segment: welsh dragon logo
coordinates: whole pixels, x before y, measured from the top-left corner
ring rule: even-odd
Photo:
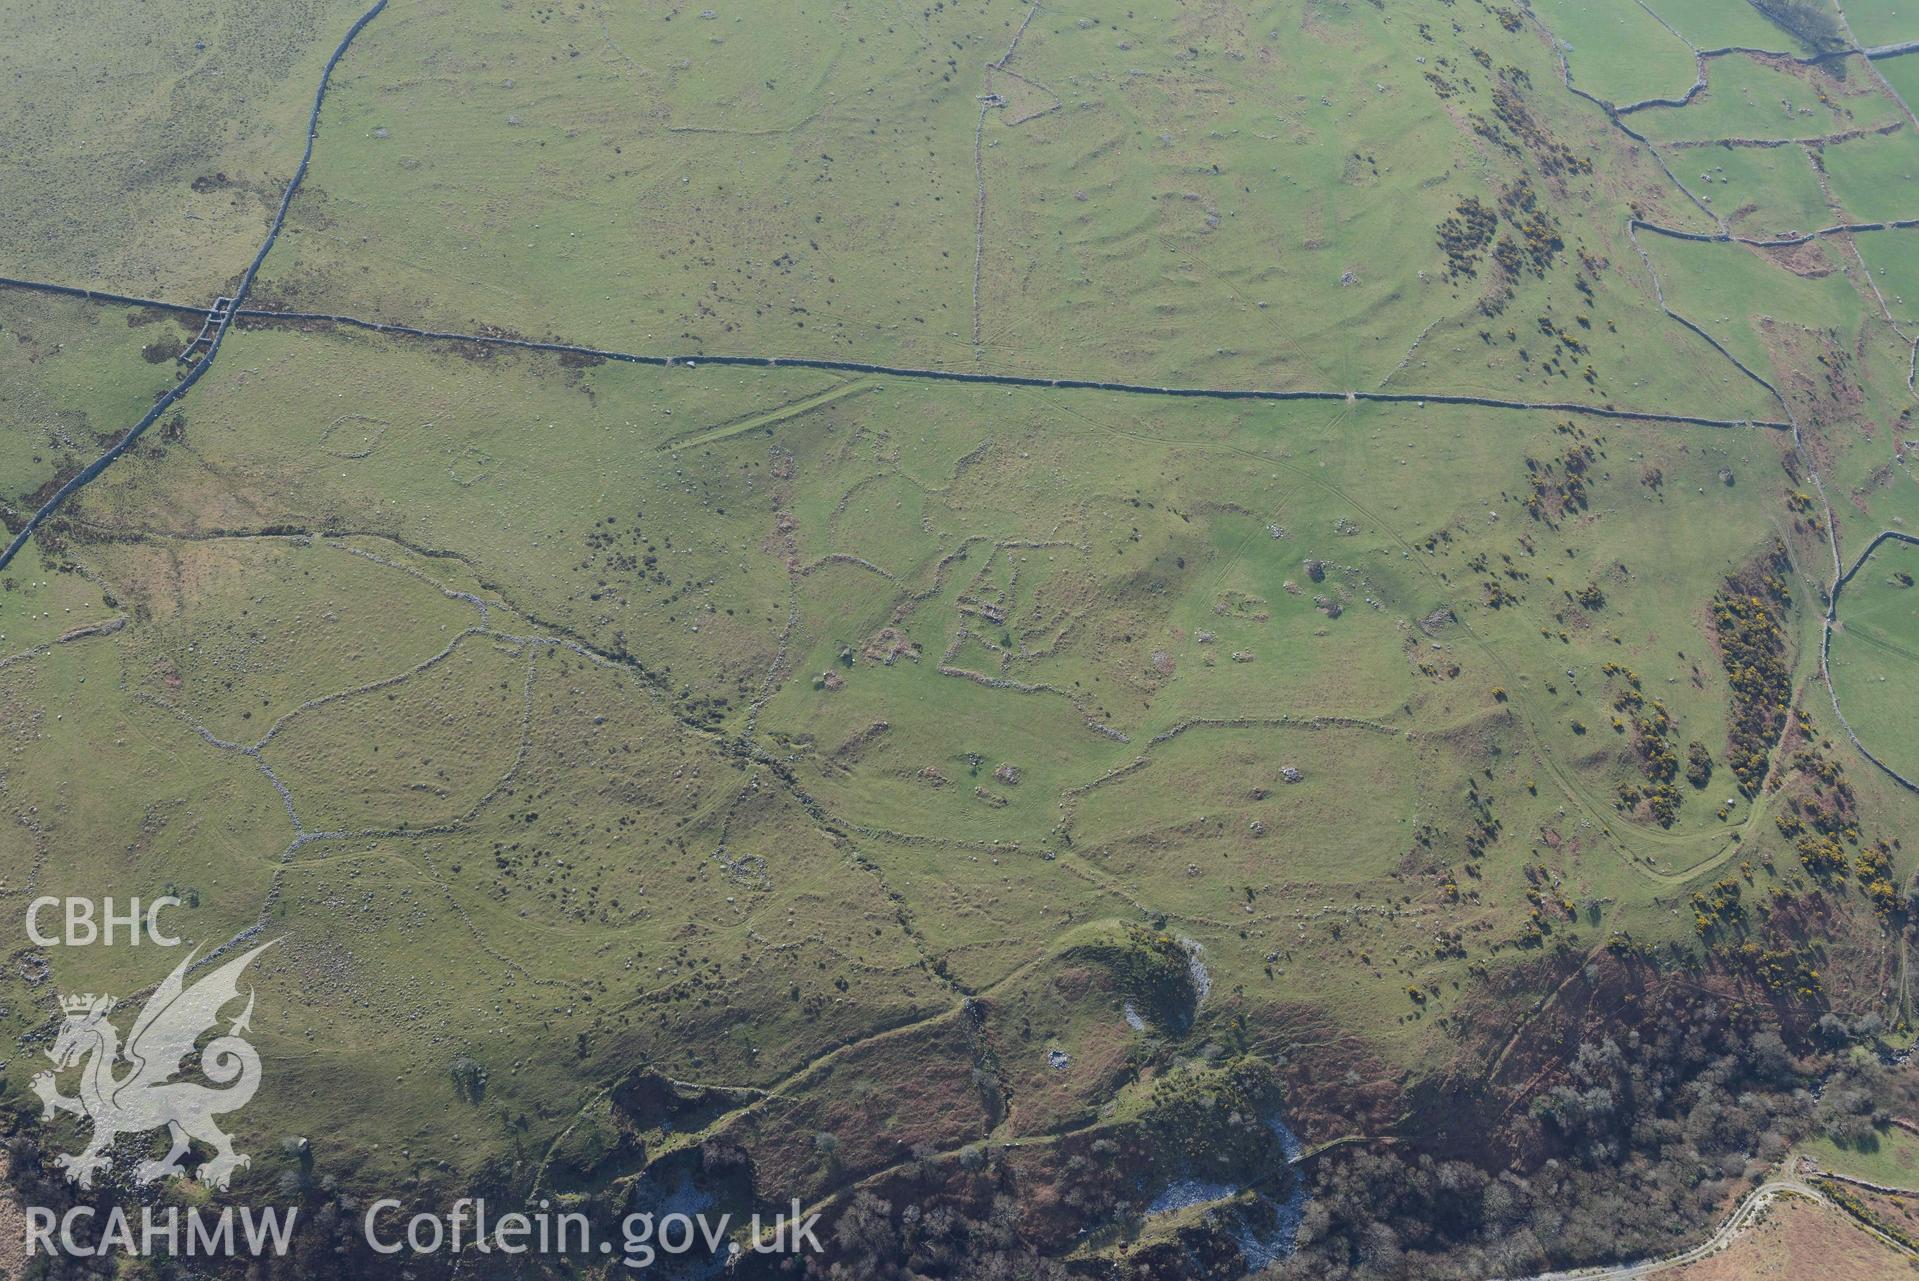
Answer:
[[[194,1139],[214,1148],[214,1155],[199,1166],[198,1179],[215,1188],[226,1189],[234,1172],[251,1164],[212,1118],[244,1108],[258,1089],[262,1070],[257,1052],[241,1034],[249,1030],[254,1001],[251,988],[244,1011],[198,1052],[200,1073],[216,1087],[176,1079],[203,1034],[215,1027],[221,1010],[239,996],[238,982],[245,967],[272,943],[242,954],[189,987],[184,984],[192,953],[160,984],[137,1017],[124,1047],[109,1017],[116,1003],[110,996],[80,995],[61,998],[64,1021],[48,1054],[56,1066],[35,1076],[32,1087],[43,1101],[43,1118],[62,1110],[92,1121],[92,1139],[80,1154],[60,1154],[55,1161],[80,1188],[91,1187],[94,1174],[111,1164],[107,1152],[117,1137],[167,1127],[172,1147],[163,1159],[143,1161],[135,1171],[135,1182],[145,1184],[185,1171],[180,1162]],[[81,1067],[77,1098],[60,1094],[56,1079],[59,1072]]]

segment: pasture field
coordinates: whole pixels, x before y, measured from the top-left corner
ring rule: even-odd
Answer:
[[[1897,95],[1910,106],[1914,101],[1915,95],[1919,95],[1919,62],[1908,56],[1885,59],[1876,63],[1875,68]]]
[[[1916,216],[1909,211],[1919,206],[1919,136],[1902,129],[1895,134],[1823,149],[1820,155],[1835,200],[1843,210],[1848,221],[1860,222],[1907,219]]]
[[[1701,145],[1727,138],[1761,140],[1813,139],[1860,133],[1897,124],[1903,117],[1896,104],[1879,91],[1860,58],[1814,64],[1734,53],[1708,60],[1707,90],[1684,107],[1655,106],[1631,116],[1634,127],[1656,142]]]
[[[1872,47],[1904,43],[1919,38],[1914,33],[1919,30],[1919,13],[1903,0],[1855,0],[1845,6],[1846,22],[1862,47]]]
[[[175,361],[201,317],[35,289],[34,281],[203,303],[241,279],[297,162],[322,65],[361,10],[322,0],[259,11],[165,1],[143,17],[99,7],[23,10],[0,115],[32,157],[1,162],[0,310],[0,510],[11,532],[192,370],[184,395],[0,566],[0,912],[45,895],[177,896],[172,923],[203,958],[270,942],[250,971],[264,1087],[231,1127],[253,1162],[228,1191],[346,1214],[375,1190],[440,1208],[473,1193],[590,1212],[803,1205],[827,1216],[837,1274],[944,1277],[1245,1275],[1294,1254],[1292,1275],[1528,1275],[1686,1248],[1790,1151],[1890,1170],[1906,1142],[1861,1155],[1819,1137],[1854,1092],[1877,1114],[1911,1106],[1877,1052],[1910,1042],[1917,797],[1850,743],[1918,776],[1919,552],[1887,541],[1841,592],[1822,671],[1834,577],[1880,532],[1918,530],[1919,231],[1802,232],[1911,216],[1912,123],[1852,49],[1818,58],[1824,10],[1691,1],[1199,4],[492,5],[393,0],[354,39],[327,82],[311,166],[241,314],[200,366]],[[0,1116],[23,1193],[55,1189],[86,1124],[38,1114],[31,1083],[72,992],[144,996],[175,953],[19,943],[0,975]],[[1826,1228],[1782,1212],[1751,1236],[1777,1261]],[[387,1275],[320,1241],[289,1276]],[[117,1148],[102,1197],[136,1198],[129,1180],[142,1138]],[[1884,3],[1849,14],[1862,41],[1898,22]]]
[[[1658,98],[1681,99],[1692,86],[1696,77],[1693,48],[1646,7],[1597,4],[1582,0],[1548,0],[1536,7],[1541,18],[1565,45],[1575,82],[1598,97],[1622,105]]]
[[[1837,245],[1823,240],[1784,251],[1758,249],[1736,244],[1700,244],[1647,235],[1641,241],[1664,286],[1669,306],[1714,336],[1751,371],[1769,379],[1775,376],[1772,333],[1783,329],[1809,333],[1852,333],[1862,324],[1865,304],[1850,279],[1859,268]]]
[[[1841,629],[1834,637],[1830,661],[1842,711],[1862,740],[1908,776],[1919,770],[1919,739],[1896,691],[1919,677],[1919,598],[1908,582],[1919,568],[1919,547],[1890,541],[1874,551],[1841,595]]]
[[[1768,20],[1752,5],[1722,5],[1713,0],[1657,0],[1648,6],[1665,22],[1696,48],[1703,50],[1742,48],[1779,53],[1799,52],[1797,42],[1784,30]]]
[[[1908,325],[1919,312],[1919,236],[1915,229],[1888,232],[1860,238],[1859,253],[1884,304],[1898,325]]]
[[[1818,174],[1806,150],[1798,147],[1688,149],[1673,156],[1682,180],[1703,197],[1734,233],[1757,240],[1811,231],[1831,225],[1838,220],[1821,188]],[[1847,147],[1827,147],[1821,157],[1826,160],[1851,153],[1851,149],[1874,151],[1887,140],[1876,138]]]

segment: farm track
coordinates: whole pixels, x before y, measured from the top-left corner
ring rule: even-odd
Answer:
[[[1522,1281],[1634,1281],[1705,1259],[1730,1245],[1776,1197],[1783,1195],[1798,1195],[1822,1206],[1833,1206],[1831,1200],[1811,1185],[1795,1178],[1779,1178],[1763,1183],[1744,1198],[1714,1233],[1701,1244],[1662,1258],[1617,1265],[1574,1269],[1538,1274]]]
[[[703,447],[758,429],[766,428],[807,414],[830,403],[860,394],[870,389],[870,384],[860,380],[845,380],[831,386],[824,391],[779,405],[769,410],[752,414],[740,419],[708,428],[701,428],[686,436],[670,439],[656,447],[656,452],[669,452]]]

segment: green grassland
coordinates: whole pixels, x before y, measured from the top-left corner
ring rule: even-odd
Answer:
[[[1631,116],[1633,127],[1658,143],[1705,143],[1725,139],[1811,139],[1894,124],[1904,118],[1897,105],[1879,91],[1862,60],[1855,58],[1835,63],[1807,64],[1733,54],[1709,60],[1707,90],[1683,107],[1654,106]]]
[[[1737,47],[1785,53],[1798,52],[1796,42],[1785,32],[1748,4],[1730,5],[1711,0],[1657,0],[1647,6],[1695,47],[1704,50]]]
[[[1587,0],[1550,0],[1535,7],[1540,18],[1568,49],[1568,59],[1576,84],[1597,96],[1622,105],[1653,98],[1681,98],[1694,83],[1696,73],[1693,52],[1684,39],[1665,26],[1646,8],[1591,3]]]
[[[264,8],[240,4],[126,6],[85,0],[77,5],[35,0],[12,10],[9,37],[0,53],[0,75],[10,87],[0,118],[9,146],[0,166],[0,249],[11,275],[191,302],[206,302],[230,286],[256,250],[299,157],[319,70],[364,6],[357,0],[294,0]]]
[[[516,6],[451,24],[436,5],[396,5],[353,51],[354,80],[330,95],[322,125],[332,145],[264,278],[262,297],[290,305],[320,298],[341,309],[468,330],[491,323],[629,350],[746,349],[952,363],[968,341],[973,205],[971,150],[979,87],[953,74],[956,53],[976,65],[1021,13],[1005,2],[991,16],[900,12],[875,23],[850,4],[821,6],[788,24],[701,20],[696,13],[651,6],[612,11]],[[496,72],[477,77],[468,69],[490,49],[509,50]],[[577,106],[604,103],[583,129]],[[361,267],[377,264],[378,288]]]
[[[345,542],[320,547],[308,542],[271,539],[155,540],[105,549],[99,568],[115,585],[120,605],[140,618],[129,660],[136,690],[169,706],[192,706],[197,723],[224,740],[252,744],[307,700],[372,683],[434,657],[478,617],[472,605],[388,567],[390,556]]]
[[[1846,23],[1863,48],[1901,43],[1919,38],[1919,13],[1901,0],[1855,0],[1845,6]]]
[[[1626,232],[1628,217],[1714,231],[1644,149],[1560,85],[1548,33],[1567,43],[1574,84],[1615,97],[1691,64],[1682,42],[1634,7],[1622,40],[1597,8],[1099,7],[810,5],[772,19],[667,6],[455,8],[394,0],[341,64],[310,179],[262,276],[263,302],[656,353],[730,351],[1182,383],[1463,392],[1800,424],[1722,428],[1439,403],[1232,401],[776,367],[653,366],[309,324],[240,322],[189,397],[45,528],[0,580],[0,894],[179,894],[178,930],[201,949],[262,939],[256,1038],[270,1074],[235,1131],[256,1162],[239,1187],[400,1188],[422,1204],[488,1186],[622,1198],[737,1143],[762,1195],[831,1204],[911,1163],[968,1162],[990,1143],[1042,1172],[1097,1158],[1164,1184],[1193,1149],[1247,1175],[1273,1165],[1258,1069],[1284,1075],[1309,1140],[1385,1134],[1431,1082],[1522,1090],[1507,1053],[1587,962],[1674,945],[1701,959],[1696,977],[1761,992],[1735,944],[1774,936],[1708,919],[1694,893],[1821,904],[1790,944],[1824,977],[1763,993],[1796,1019],[1827,1006],[1913,1017],[1906,959],[1849,873],[1816,884],[1789,836],[1843,775],[1858,839],[1903,838],[1919,811],[1830,724],[1816,662],[1831,560],[1888,527],[1917,527],[1906,231],[1774,250]],[[1806,149],[1662,145],[1877,128],[1898,111],[1863,71],[1723,55],[1694,104],[1625,116],[1737,234],[1755,236],[1834,221]],[[115,307],[0,296],[4,493],[26,495],[91,455],[170,383],[181,325]],[[1831,679],[1864,742],[1911,765],[1912,548],[1886,546],[1842,594]],[[213,166],[269,192],[339,13],[225,19],[206,53],[273,47],[246,82],[264,105],[232,134],[180,133],[178,173]],[[155,182],[55,256],[21,261],[159,290],[217,288],[258,191],[184,262],[172,238],[178,192]],[[17,1038],[50,1025],[55,991],[141,992],[175,960],[154,948],[50,949],[0,973],[0,1018]],[[1767,712],[1795,712],[1749,786],[1734,773],[1746,696],[1726,607],[1764,596],[1777,629]],[[1882,210],[1910,139],[1902,129],[1821,148],[1836,203]],[[1652,7],[1696,45],[1790,42],[1754,12],[1665,0]],[[1171,1227],[1121,1219],[1073,1248],[1107,1260]],[[1782,392],[1780,398],[1662,312],[1660,297]],[[139,55],[158,64],[201,37],[182,20]],[[39,1063],[23,1052],[0,1071],[16,1100]]]
[[[1919,206],[1919,137],[1903,129],[1894,134],[1825,148],[1819,155],[1835,200],[1844,211],[1847,221],[1860,222],[1914,218],[1911,210]]]
[[[1861,237],[1857,246],[1879,296],[1897,324],[1908,326],[1919,313],[1919,229],[1900,229]]]
[[[1800,147],[1691,149],[1673,155],[1682,179],[1707,201],[1735,234],[1753,238],[1767,238],[1826,227],[1839,220],[1829,205],[1807,152]],[[1847,152],[1847,147],[1832,147],[1823,152],[1827,158]],[[1862,150],[1883,141],[1876,138],[1857,144]]]
[[[1909,56],[1881,60],[1875,64],[1875,68],[1897,94],[1909,105],[1913,103],[1915,96],[1919,94],[1919,62]]]
[[[1879,529],[1919,529],[1919,477],[1915,477],[1911,426],[1897,407],[1897,389],[1903,387],[1911,369],[1911,346],[1879,324],[1868,329],[1862,368],[1867,385],[1876,390],[1867,402],[1880,412],[1858,415],[1846,431],[1852,445],[1835,458],[1826,482],[1835,496],[1840,496],[1858,516],[1841,524],[1842,551],[1853,557]]]
[[[120,899],[176,893],[188,904],[170,923],[183,937],[212,946],[257,922],[274,863],[290,838],[280,800],[250,760],[204,754],[194,732],[158,710],[125,700],[109,718],[97,715],[98,692],[113,686],[119,673],[111,640],[99,636],[54,644],[46,652],[3,669],[12,755],[6,793],[9,804],[30,821],[8,825],[8,888],[22,907],[32,894],[87,895],[107,884]],[[119,981],[122,992],[162,977],[153,973],[128,984],[130,956],[114,959],[106,948],[72,948],[61,954],[60,981],[75,990],[104,989]],[[68,780],[113,775],[140,780],[140,786],[75,789]],[[32,992],[22,1008],[9,1001],[15,1017],[37,1021]]]
[[[1877,549],[1841,595],[1840,626],[1832,642],[1830,662],[1841,707],[1856,733],[1867,746],[1909,777],[1919,773],[1919,741],[1898,691],[1919,677],[1919,592],[1905,581],[1919,569],[1919,548],[1891,541]]]
[[[1876,1132],[1864,1143],[1843,1145],[1823,1137],[1804,1144],[1801,1148],[1824,1169],[1892,1187],[1909,1188],[1919,1187],[1919,1138],[1898,1127],[1889,1126]]]
[[[146,444],[79,501],[68,547],[136,617],[113,641],[131,704],[214,762],[249,764],[191,737],[194,723],[257,737],[309,840],[284,857],[269,919],[290,938],[282,983],[342,982],[314,1042],[409,1065],[388,1086],[319,1048],[313,1075],[399,1102],[450,1089],[445,1064],[461,1052],[484,1060],[502,1110],[531,1127],[456,1158],[448,1128],[422,1130],[409,1150],[468,1164],[553,1139],[615,1062],[765,1087],[864,1026],[941,1010],[955,981],[1022,1013],[1051,1008],[1048,949],[1091,920],[1159,916],[1202,948],[1221,1017],[1314,1004],[1354,1011],[1372,1055],[1409,1066],[1452,1053],[1428,1031],[1478,964],[1598,925],[1656,939],[1678,926],[1653,899],[1725,862],[1769,814],[1690,793],[1671,827],[1621,805],[1612,793],[1640,775],[1629,733],[1608,728],[1624,667],[1668,705],[1679,736],[1722,748],[1725,692],[1698,609],[1774,532],[1750,492],[1783,486],[1778,432],[1583,425],[1523,413],[1377,406],[1241,407],[1074,392],[937,387],[887,378],[836,398],[818,373],[589,367],[273,327],[234,334],[231,369],[196,396],[184,442]],[[1014,1090],[1017,1117],[1068,1115],[1098,1095],[1125,1028],[1104,1015],[1048,1034],[1091,1074],[1057,1100],[1045,1071]],[[546,988],[596,992],[582,1066],[512,1074],[512,1062],[551,1053]],[[230,839],[269,875],[293,834],[265,775],[241,769],[252,820]],[[322,1131],[381,1170],[337,1091],[314,1085],[261,1125]],[[1529,478],[1590,446],[1583,505],[1529,515]],[[327,634],[330,602],[351,600],[399,624],[362,649],[285,640]],[[812,1012],[785,995],[784,973],[849,982]],[[385,423],[373,450],[326,451],[339,421]],[[444,991],[452,1006],[409,1036],[389,1016]],[[495,993],[481,1034],[454,974]],[[1550,865],[1555,895],[1533,910],[1523,867]],[[725,750],[741,734],[774,749],[781,772]],[[1491,817],[1513,836],[1489,856],[1465,843]],[[399,957],[431,946],[445,974],[409,974]],[[1458,955],[1433,952],[1436,929],[1468,939]],[[270,529],[311,531],[318,539],[237,537]],[[77,751],[110,721],[74,723]],[[1074,469],[1090,449],[1117,465]]]
[[[1640,241],[1661,279],[1669,306],[1713,335],[1745,365],[1762,377],[1775,379],[1771,331],[1789,329],[1805,332],[1853,333],[1863,321],[1866,304],[1849,278],[1859,269],[1839,245],[1821,241],[1782,251],[1761,250],[1733,244],[1703,244],[1647,235]]]
[[[8,529],[14,529],[43,497],[42,488],[92,460],[175,382],[174,356],[184,341],[173,318],[9,290],[0,293],[0,408],[6,423],[0,434],[0,512],[8,513]]]

